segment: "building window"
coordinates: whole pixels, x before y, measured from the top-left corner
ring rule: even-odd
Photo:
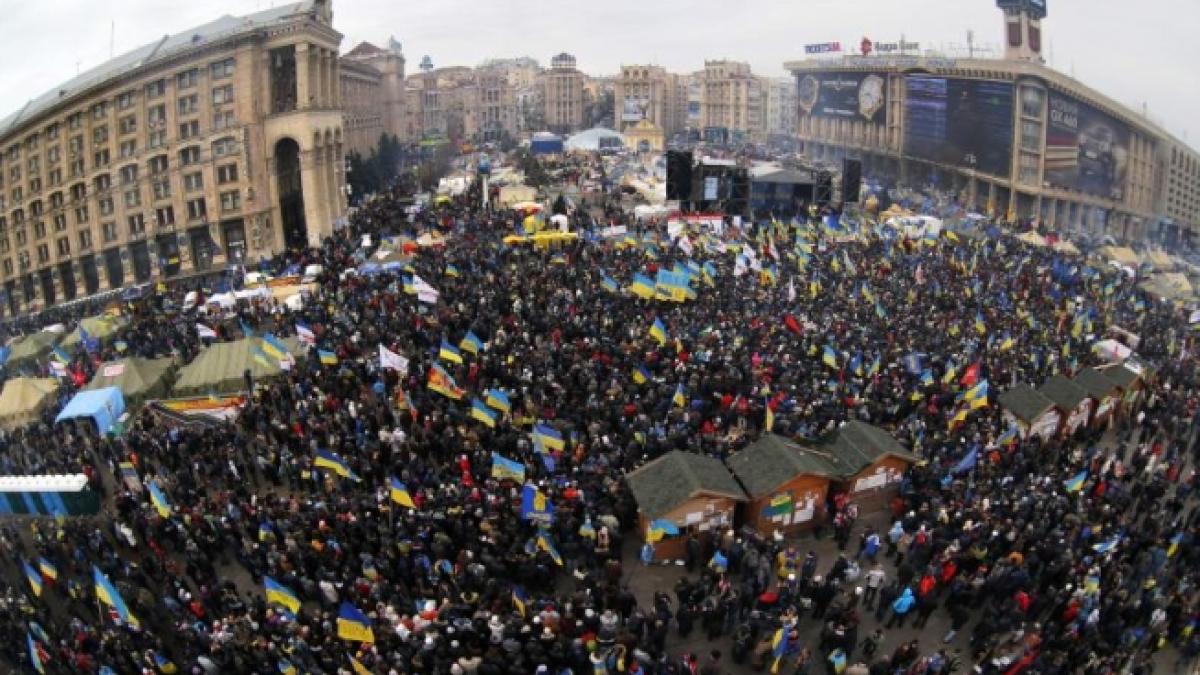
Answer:
[[[163,227],[170,226],[175,224],[175,218],[172,205],[156,209],[156,222],[159,227]]]
[[[203,189],[203,178],[200,172],[185,174],[183,178],[184,184],[184,188],[186,192],[191,192],[198,191]]]
[[[20,203],[23,199],[23,189],[21,186],[17,186],[12,189],[12,199],[14,203]]]
[[[61,151],[58,145],[51,147],[47,150],[47,162],[51,165],[58,163],[61,158]]]
[[[106,166],[110,163],[110,152],[106,148],[105,150],[101,150],[94,153],[94,168],[100,168]]]
[[[234,66],[235,62],[233,58],[230,58],[210,64],[210,76],[214,79],[218,79],[232,76],[234,72]]]
[[[101,102],[96,104],[91,108],[92,118],[94,120],[101,120],[107,115],[107,102]]]
[[[40,221],[36,221],[33,226],[35,240],[39,240],[45,238],[47,232],[46,227],[44,222]]]
[[[42,188],[42,183],[40,178],[34,178],[30,180],[29,187],[31,194],[36,194],[40,192]]]
[[[31,175],[38,173],[40,170],[40,158],[36,156],[28,158],[27,164],[28,170]]]
[[[81,226],[87,224],[89,220],[89,216],[88,207],[86,205],[75,208],[75,216],[77,224]]]
[[[63,195],[61,191],[56,191],[50,195],[50,200],[51,208],[57,209],[62,207],[65,201]]]
[[[60,257],[65,257],[70,255],[70,245],[68,237],[61,237],[56,241],[58,253]]]
[[[93,128],[93,144],[96,145],[106,143],[108,139],[108,135],[107,126],[104,125]]]
[[[0,238],[0,253],[8,253],[10,249],[10,243],[7,237],[3,237],[5,238]]]
[[[131,236],[142,235],[145,231],[144,215],[140,214],[129,215],[127,219],[129,230]]]
[[[23,247],[27,242],[27,238],[26,233],[24,229],[17,229],[14,234],[15,238],[16,245],[19,247]]]
[[[121,141],[119,153],[122,159],[127,159],[133,157],[136,153],[136,140],[130,139],[131,140]]]
[[[166,129],[156,129],[158,130],[153,130],[148,133],[148,140],[147,147],[150,149],[156,149],[165,146],[167,141]]]
[[[82,127],[82,114],[77,112],[73,114],[68,117],[68,128],[71,130],[76,130]]]
[[[140,190],[135,188],[136,189],[127,190],[124,194],[124,203],[127,208],[134,208],[141,205]]]
[[[18,263],[19,267],[22,271],[27,270],[30,266],[30,258],[28,252],[24,251],[18,252]]]
[[[177,111],[179,115],[195,114],[198,110],[198,96],[194,94],[191,95],[179,97],[177,101]]]
[[[206,206],[205,201],[202,197],[197,199],[189,200],[187,203],[188,215],[189,220],[202,220],[206,218]]]
[[[233,85],[225,85],[223,86],[217,87],[212,90],[212,101],[213,105],[221,105],[233,102]]]
[[[235,139],[231,137],[226,137],[215,141],[212,145],[213,157],[222,157],[237,153],[237,144]]]
[[[123,135],[136,132],[137,127],[136,116],[134,115],[129,115],[121,118],[119,121],[119,133]]]
[[[13,265],[11,259],[5,259],[3,262],[3,267],[5,276],[9,277],[13,276]]]
[[[117,227],[114,222],[102,223],[102,239],[105,244],[113,242],[118,238]]]
[[[153,182],[153,190],[154,198],[156,201],[170,198],[171,193],[169,180],[158,180]]]
[[[104,197],[97,200],[99,211],[102,216],[111,216],[114,211],[114,204],[111,198],[107,197]]]
[[[67,220],[65,214],[59,213],[53,216],[54,229],[57,233],[65,230],[67,226]]]
[[[153,129],[166,123],[165,104],[158,104],[147,109],[147,123],[149,128]]]
[[[71,162],[69,169],[69,173],[70,177],[75,178],[81,177],[83,175],[85,166],[83,158]]]
[[[182,166],[188,166],[200,162],[200,150],[199,146],[192,146],[183,149],[179,152],[180,162]]]
[[[40,217],[43,213],[42,202],[39,200],[31,202],[30,207],[30,212],[32,217],[36,218]]]
[[[224,110],[222,111],[214,111],[213,116],[213,129],[220,130],[230,128],[236,124],[235,116],[232,110]]]
[[[57,140],[59,135],[60,130],[60,126],[57,122],[49,125],[46,129],[46,135],[48,139],[52,141]]]
[[[44,243],[37,245],[37,258],[40,265],[48,262],[50,258],[48,245]]]
[[[79,247],[82,250],[89,250],[92,245],[92,236],[90,230],[83,230],[78,233]]]
[[[120,169],[121,185],[128,185],[136,182],[138,178],[138,166],[135,164],[131,164],[125,166]]]
[[[236,164],[229,164],[217,167],[217,180],[218,184],[225,184],[238,181],[238,172]]]
[[[160,174],[167,171],[169,164],[167,155],[161,155],[153,158],[148,162],[149,170],[152,175]]]
[[[106,192],[111,186],[111,179],[109,174],[101,174],[95,178],[94,182],[97,192]]]
[[[197,84],[199,71],[194,68],[177,74],[176,79],[176,87],[179,89],[184,89],[193,87]]]
[[[240,191],[236,190],[224,192],[220,193],[221,207],[223,212],[234,211],[240,209]]]
[[[155,98],[163,96],[166,90],[166,86],[165,79],[160,79],[156,81],[148,83],[145,88],[146,98]]]
[[[181,140],[184,140],[195,137],[199,135],[199,123],[197,120],[193,120],[179,125],[179,135]]]

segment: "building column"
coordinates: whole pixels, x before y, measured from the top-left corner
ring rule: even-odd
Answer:
[[[324,77],[324,94],[323,107],[333,108],[336,107],[335,94],[337,87],[337,83],[334,74],[334,69],[333,65],[336,57],[335,53],[330,50],[322,50],[322,70]]]
[[[313,246],[318,245],[324,227],[325,205],[324,187],[319,175],[319,164],[316,160],[317,148],[300,151],[300,158],[302,188],[304,197],[305,215],[308,243]]]
[[[310,97],[313,93],[310,63],[311,51],[308,43],[297,43],[295,46],[297,110],[307,109],[311,107]]]
[[[331,105],[335,108],[342,108],[342,102],[339,71],[340,73],[340,66],[337,51],[333,49],[330,53],[330,70],[331,92]]]

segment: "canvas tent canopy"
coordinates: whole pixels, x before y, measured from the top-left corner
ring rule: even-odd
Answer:
[[[120,390],[116,387],[106,387],[98,389],[81,391],[72,398],[55,419],[56,424],[66,420],[86,417],[93,419],[100,434],[105,434],[111,430],[125,410],[125,400]]]
[[[77,327],[63,339],[60,346],[69,351],[82,342],[82,334],[81,329],[86,331],[91,339],[106,340],[116,333],[120,327],[119,319],[102,315],[82,319]]]
[[[1140,264],[1140,260],[1137,254],[1131,249],[1126,247],[1112,246],[1107,246],[1099,249],[1098,253],[1105,259],[1115,261],[1123,265],[1131,266],[1136,268]]]
[[[1042,247],[1046,246],[1046,240],[1039,234],[1031,230],[1015,237],[1019,240],[1027,244]]]
[[[175,365],[173,359],[168,358],[158,359],[127,358],[106,362],[98,367],[92,380],[84,389],[89,390],[114,387],[119,389],[130,407],[145,400],[165,396],[168,389],[168,378]]]
[[[58,381],[52,378],[22,378],[9,379],[0,393],[0,427],[11,430],[34,420],[44,408],[53,402],[59,385]]]
[[[683,451],[673,451],[626,475],[627,480],[641,513],[650,518],[660,517],[685,504],[701,494],[728,498],[735,501],[744,501],[746,496],[723,463],[711,457]]]
[[[55,344],[61,339],[62,335],[52,332],[40,331],[21,338],[11,345],[11,349],[7,363],[14,367],[26,362],[33,361],[45,357],[52,349]]]
[[[266,366],[254,358],[255,349],[261,347],[262,339],[256,337],[232,342],[214,343],[200,352],[193,362],[182,368],[173,390],[176,396],[194,396],[216,393],[222,394],[240,391],[245,388],[244,371],[249,370],[255,379],[275,377],[284,371],[278,361],[268,356]],[[302,355],[298,340],[291,337],[282,339],[290,354],[298,360]]]

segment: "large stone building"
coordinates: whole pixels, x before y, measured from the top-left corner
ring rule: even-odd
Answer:
[[[465,67],[432,68],[432,62],[425,56],[423,71],[410,77],[407,86],[405,139],[428,142],[450,140],[461,143],[494,141],[506,137],[516,138],[519,127],[519,114],[516,88],[511,84],[502,68],[483,66],[474,69]]]
[[[587,77],[576,68],[576,58],[568,53],[560,53],[551,59],[551,68],[540,75],[539,85],[543,110],[543,118],[546,129],[558,133],[569,133],[582,128],[585,117],[585,107],[584,84]]]
[[[809,160],[835,167],[846,157],[861,159],[866,177],[885,183],[932,184],[958,194],[963,203],[1009,219],[1036,219],[1048,229],[1067,233],[1108,234],[1131,242],[1163,230],[1162,216],[1175,220],[1169,229],[1187,238],[1196,228],[1200,204],[1200,155],[1140,113],[1045,65],[1041,57],[1043,3],[999,1],[1004,11],[1005,59],[898,56],[849,56],[831,59],[809,58],[784,64],[796,77],[799,112],[797,130]]]
[[[333,29],[330,0],[306,0],[244,17],[225,16],[197,28],[160,39],[77,76],[30,101],[0,122],[0,279],[5,313],[18,313],[112,288],[208,270],[317,242],[344,213],[343,137],[337,53],[341,35]]]
[[[620,74],[614,81],[614,104],[615,126],[619,132],[646,120],[660,128],[667,137],[686,127],[686,86],[679,75],[667,72],[663,67],[651,65],[622,65]]]
[[[700,122],[707,140],[725,140],[733,142],[760,138],[764,132],[764,114],[765,97],[761,79],[754,76],[748,63],[723,60],[705,61],[703,80]]]
[[[767,135],[794,135],[796,131],[797,117],[797,111],[796,82],[794,78],[763,78],[763,88],[765,95],[764,127]]]
[[[403,140],[406,127],[405,105],[406,101],[405,62],[400,44],[390,38],[387,50],[364,41],[341,57],[340,80],[341,100],[344,111],[344,130],[346,151],[366,155],[377,145],[382,134],[394,135]]]

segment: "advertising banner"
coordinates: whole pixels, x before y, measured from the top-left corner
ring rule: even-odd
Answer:
[[[817,54],[838,53],[842,51],[842,47],[840,42],[827,42],[823,43],[805,44],[805,54]]]
[[[1013,87],[1011,83],[980,80],[952,79],[922,76],[908,76],[905,81],[906,98],[904,109],[905,121],[904,148],[907,155],[944,164],[969,167],[992,175],[1007,176],[1011,171],[1013,124]]]
[[[638,122],[644,118],[647,101],[635,98],[625,98],[623,102],[622,119],[623,122]]]
[[[1086,104],[1064,95],[1053,92],[1049,95],[1048,119],[1046,129],[1045,181],[1057,186],[1117,200],[1122,199],[1127,168],[1130,133],[1127,126]]]
[[[854,119],[882,125],[885,120],[886,89],[884,76],[872,73],[811,73],[797,76],[797,96],[800,113],[811,116],[844,119]]]

